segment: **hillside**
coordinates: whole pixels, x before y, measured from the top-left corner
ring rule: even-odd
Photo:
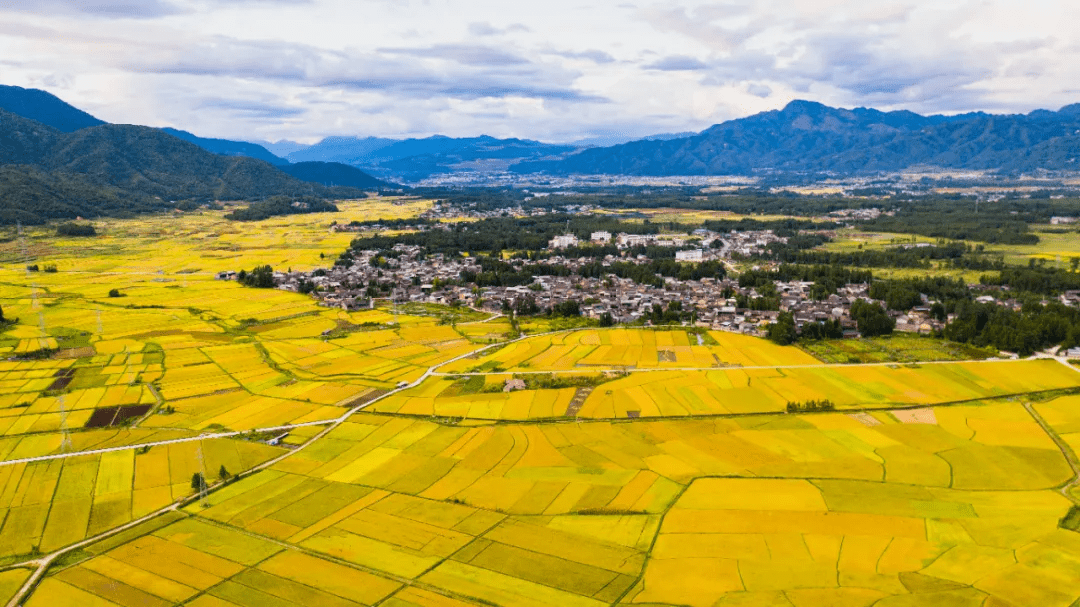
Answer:
[[[0,109],[41,123],[62,132],[72,132],[80,129],[104,124],[104,122],[44,91],[13,86],[0,85]]]
[[[248,157],[228,157],[211,153],[194,144],[149,127],[118,125],[99,125],[64,134],[34,121],[0,110],[0,165],[6,168],[6,177],[0,184],[0,199],[5,200],[3,222],[18,220],[34,223],[54,218],[137,212],[166,207],[173,201],[204,202],[216,200],[262,199],[273,195],[358,197],[364,194],[355,188],[328,188],[320,184],[307,183],[283,172],[268,163]],[[107,200],[113,201],[106,205],[93,203]]]
[[[188,132],[171,128],[163,128],[162,131],[179,138],[193,143],[206,150],[216,154],[228,156],[245,156],[258,159],[276,165],[288,165],[288,161],[273,154],[263,146],[253,143],[200,137]]]
[[[1057,112],[1041,110],[1025,115],[993,115],[978,113],[950,116],[922,116],[908,111],[886,112],[862,108],[852,110],[838,109],[806,101],[794,101],[785,108],[719,124],[693,136],[661,141],[638,141],[616,146],[588,149],[558,161],[517,163],[512,169],[522,173],[660,175],[746,175],[764,172],[797,173],[813,172],[851,174],[901,170],[917,166],[1019,172],[1039,169],[1077,170],[1080,157],[1080,106],[1069,106]]]
[[[390,187],[394,185],[378,179],[354,167],[344,164],[333,162],[303,162],[279,167],[283,171],[296,178],[309,183],[317,183],[327,186],[341,186],[368,190]]]

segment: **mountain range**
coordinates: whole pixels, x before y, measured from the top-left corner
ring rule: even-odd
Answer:
[[[664,176],[699,175],[758,175],[787,176],[868,174],[927,168],[979,170],[1018,174],[1041,170],[1080,172],[1080,104],[1016,115],[977,113],[923,116],[912,112],[834,108],[808,101],[794,101],[779,109],[717,124],[701,132],[658,135],[616,145],[553,144],[524,139],[499,139],[488,136],[453,138],[438,135],[424,138],[329,137],[312,146],[287,141],[269,145],[284,158],[257,143],[204,138],[182,130],[107,124],[43,91],[0,85],[0,137],[1,196],[8,201],[13,187],[27,200],[48,201],[62,217],[73,214],[71,187],[91,198],[154,205],[153,200],[201,201],[223,199],[257,199],[273,194],[331,195],[330,187],[352,191],[400,187],[383,180],[418,182],[436,175],[470,172],[510,172],[518,174]],[[0,212],[10,218],[19,204],[9,203]]]
[[[839,109],[808,101],[793,101],[784,108],[714,125],[701,133],[660,141],[643,140],[615,146],[587,149],[555,161],[517,163],[511,170],[521,173],[639,175],[644,176],[705,175],[754,175],[766,173],[824,173],[844,175],[881,173],[923,167],[1000,171],[1013,174],[1039,170],[1080,171],[1080,103],[1054,111],[1038,110],[1025,115],[999,115],[973,113],[951,116],[924,116],[906,111],[883,112],[869,108]]]
[[[383,138],[329,137],[314,145],[293,151],[285,157],[292,162],[318,161],[350,164],[379,177],[415,182],[435,175],[471,171],[490,172],[505,171],[511,166],[521,162],[562,158],[578,150],[582,146],[554,144],[522,139],[499,139],[488,136],[457,138],[436,135],[430,137],[399,140]]]

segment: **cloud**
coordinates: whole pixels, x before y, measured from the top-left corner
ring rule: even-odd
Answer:
[[[46,88],[106,119],[173,125],[209,136],[309,139],[332,134],[424,135],[441,132],[571,140],[587,134],[606,137],[628,128],[638,134],[702,129],[714,122],[776,108],[797,97],[845,107],[859,105],[933,113],[987,110],[1022,112],[1076,102],[1072,83],[1080,81],[1080,48],[1069,25],[1080,19],[1080,5],[1009,0],[942,0],[933,4],[906,0],[650,0],[621,5],[554,0],[517,5],[512,13],[492,0],[0,0],[0,77],[4,83]]]
[[[405,55],[454,61],[466,65],[482,66],[487,65],[517,65],[528,64],[530,61],[518,55],[495,47],[467,44],[439,44],[426,47],[406,48],[380,48],[377,52],[393,55]]]
[[[447,44],[422,47],[329,51],[306,45],[217,37],[202,44],[186,47],[152,47],[119,59],[119,67],[138,73],[241,78],[251,80],[281,80],[307,87],[369,91],[398,95],[442,96],[463,99],[490,97],[527,97],[554,101],[607,102],[605,97],[581,92],[573,86],[578,73],[557,66],[534,62],[509,51],[479,45]]]
[[[708,65],[695,58],[683,55],[672,55],[664,58],[644,66],[646,69],[664,71],[695,71],[707,69]]]
[[[473,22],[468,25],[467,31],[471,35],[481,37],[503,35],[503,34],[523,32],[531,32],[531,28],[519,23],[513,24],[502,28],[494,26],[487,22]]]
[[[202,110],[208,109],[213,110],[219,109],[241,115],[246,118],[269,119],[295,118],[306,114],[308,109],[261,102],[219,98],[206,98],[199,102],[196,108]]]
[[[747,87],[747,92],[756,97],[763,98],[769,97],[772,93],[772,88],[767,85],[760,83],[749,83]]]
[[[553,55],[576,60],[587,60],[597,64],[606,64],[615,62],[615,58],[608,53],[600,50],[592,49],[582,51],[545,51],[545,54]]]
[[[154,19],[183,12],[174,3],[167,0],[15,0],[0,3],[0,10],[40,14],[50,16],[66,13],[81,14],[103,18]]]

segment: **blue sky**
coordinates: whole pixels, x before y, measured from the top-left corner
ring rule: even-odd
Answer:
[[[952,113],[967,111],[1022,112],[1080,102],[1080,38],[1072,31],[1080,20],[1080,3],[1057,1],[753,0],[730,2],[612,2],[441,0],[0,0],[0,83],[42,88],[108,121],[179,127],[204,136],[312,142],[329,135],[405,137],[435,134],[512,136],[554,141],[699,130],[717,122],[779,107],[798,97],[838,106]]]

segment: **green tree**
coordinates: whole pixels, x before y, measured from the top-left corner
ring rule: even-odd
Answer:
[[[250,272],[241,271],[238,275],[238,280],[246,286],[256,288],[274,288],[274,280],[272,267],[268,265],[263,265],[255,268]]]
[[[207,484],[203,474],[201,472],[197,472],[193,474],[191,481],[191,487],[193,491],[200,492],[207,488]]]
[[[108,296],[108,297],[112,298],[116,298],[121,297],[121,293],[118,289],[114,288],[109,291]]]
[[[218,476],[221,481],[225,481],[231,476],[223,464],[219,467]]]
[[[781,313],[778,318],[777,322],[769,325],[767,333],[768,339],[779,345],[789,345],[797,339],[797,333],[793,316],[789,313]]]
[[[858,329],[863,336],[868,337],[891,334],[895,326],[895,322],[879,304],[871,303],[861,300],[856,300],[851,307],[851,317],[856,321]]]

